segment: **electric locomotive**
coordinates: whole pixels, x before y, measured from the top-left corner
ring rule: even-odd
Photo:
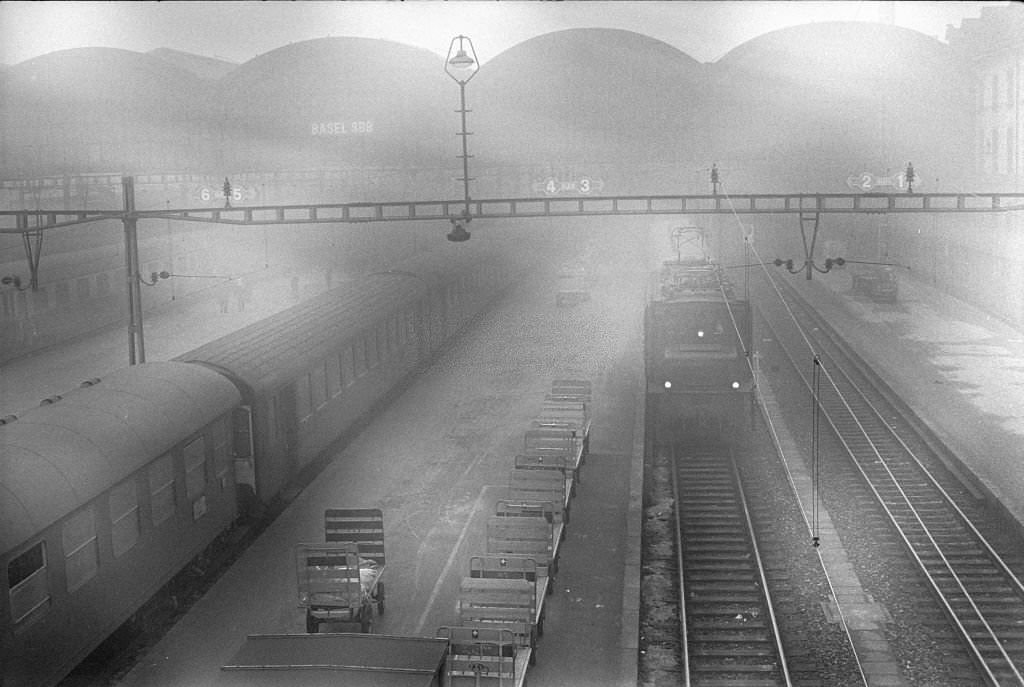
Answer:
[[[752,407],[754,387],[752,364],[752,327],[749,303],[736,297],[720,266],[713,263],[702,249],[700,255],[683,257],[677,240],[677,259],[664,262],[656,278],[645,312],[645,366],[647,414],[661,427],[668,431],[704,436],[721,436],[727,428],[742,425]]]

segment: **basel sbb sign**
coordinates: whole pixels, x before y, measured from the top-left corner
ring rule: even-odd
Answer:
[[[312,122],[310,125],[310,131],[312,136],[340,136],[366,134],[373,133],[374,128],[374,124],[372,120],[353,120],[349,121],[338,121]]]

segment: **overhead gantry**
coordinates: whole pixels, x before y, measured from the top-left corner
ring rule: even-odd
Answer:
[[[1024,211],[1024,193],[830,193],[590,196],[567,198],[536,197],[418,201],[367,202],[141,210],[135,208],[134,177],[122,177],[123,208],[115,210],[24,209],[0,211],[0,233],[21,234],[31,275],[25,288],[36,288],[44,231],[106,220],[120,220],[124,225],[126,274],[130,311],[130,362],[135,364],[136,329],[141,343],[141,303],[137,231],[139,220],[171,220],[244,226],[367,223],[421,220],[450,222],[461,219],[510,219],[587,216],[798,214],[808,266],[811,262],[821,214],[910,213],[996,213]]]

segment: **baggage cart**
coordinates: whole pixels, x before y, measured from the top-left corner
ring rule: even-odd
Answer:
[[[449,641],[445,672],[448,687],[525,687],[527,667],[534,662],[532,648],[519,646],[512,630],[501,628],[443,627],[438,629],[436,635]]]
[[[315,634],[322,623],[354,623],[359,625],[360,632],[367,633],[372,631],[375,595],[383,569],[372,560],[360,556],[358,545],[350,542],[299,544],[296,550],[298,593],[300,605],[306,610],[306,631]]]

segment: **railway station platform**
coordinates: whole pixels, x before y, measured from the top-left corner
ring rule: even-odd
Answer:
[[[1024,528],[1024,470],[1021,463],[1024,444],[1024,333],[996,318],[925,283],[906,270],[899,270],[898,297],[894,302],[877,302],[853,290],[851,271],[847,268],[807,280],[793,276],[795,286],[858,352],[962,462],[975,488],[982,488],[995,496],[1018,526]]]
[[[593,301],[573,307],[556,306],[556,273],[538,269],[538,274],[514,288],[386,408],[382,408],[311,483],[295,494],[280,515],[164,636],[138,655],[135,665],[115,678],[120,686],[218,685],[222,666],[228,663],[248,634],[304,633],[304,616],[296,601],[295,543],[322,541],[326,508],[381,508],[387,552],[387,612],[374,617],[373,633],[397,636],[433,636],[439,627],[457,624],[456,599],[471,557],[486,551],[487,520],[507,489],[515,455],[522,450],[524,434],[555,377],[591,379],[594,388],[590,452],[582,473],[565,539],[559,546],[558,567],[551,595],[546,599],[543,637],[538,641],[537,664],[529,669],[528,683],[538,687],[635,686],[637,671],[643,430],[641,366],[642,283],[631,273],[614,273],[595,287]],[[341,623],[324,631],[354,631]],[[618,255],[605,262],[618,267]]]

